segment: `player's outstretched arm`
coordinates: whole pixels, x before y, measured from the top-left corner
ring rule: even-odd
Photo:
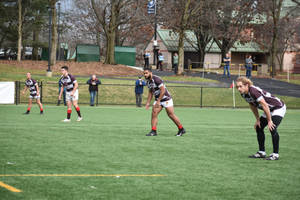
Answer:
[[[25,86],[22,92],[23,96],[24,95],[28,88],[29,87]]]

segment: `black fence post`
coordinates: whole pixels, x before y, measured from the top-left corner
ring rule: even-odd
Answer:
[[[41,104],[43,101],[42,102],[43,97],[43,83],[41,80],[40,85],[40,98]]]
[[[18,81],[15,81],[15,104],[18,105],[17,98],[18,100]]]
[[[202,109],[203,105],[203,87],[201,85],[201,89],[200,102],[200,106]]]
[[[96,106],[98,106],[98,91],[95,93],[97,93],[96,100]]]
[[[21,87],[21,83],[22,82],[18,81],[18,98],[17,101],[19,105],[20,103],[20,93]]]

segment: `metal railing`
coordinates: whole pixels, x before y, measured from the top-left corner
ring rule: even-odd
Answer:
[[[248,105],[235,88],[221,87],[188,86],[177,86],[167,85],[167,87],[172,96],[175,106],[196,107],[213,107],[236,108],[241,108],[248,107]],[[134,93],[135,86],[127,84],[101,84],[99,87],[99,91],[96,96],[96,106],[107,105],[136,105],[135,91]],[[39,82],[41,102],[45,104],[57,104],[58,96],[58,84],[49,82]],[[83,83],[79,83],[79,104],[90,104],[90,95],[88,89],[88,85]],[[24,82],[16,81],[15,104],[28,103],[28,95],[21,95],[20,91],[23,90]],[[300,98],[292,97],[280,96],[281,99],[286,102],[289,108],[300,108]],[[148,93],[147,89],[145,86],[143,96],[143,104],[145,104]]]

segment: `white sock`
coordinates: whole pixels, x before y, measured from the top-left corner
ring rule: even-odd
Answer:
[[[265,151],[257,151],[260,153],[264,155],[266,155]]]

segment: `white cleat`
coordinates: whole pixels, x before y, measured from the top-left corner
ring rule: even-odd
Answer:
[[[77,122],[81,121],[83,118],[82,117],[78,117],[77,120]]]
[[[70,119],[66,119],[62,120],[62,122],[70,122],[72,120]]]

